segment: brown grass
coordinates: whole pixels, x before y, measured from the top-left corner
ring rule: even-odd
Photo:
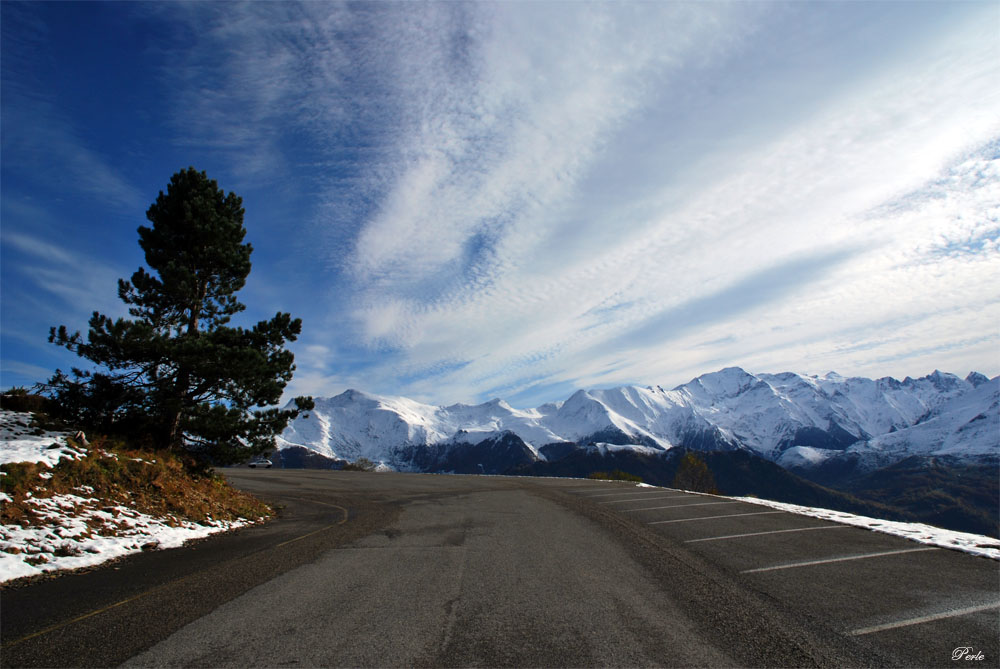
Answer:
[[[108,511],[120,504],[147,514],[179,521],[232,520],[239,518],[254,519],[270,516],[272,512],[269,507],[247,493],[234,489],[220,476],[213,473],[195,474],[174,454],[164,451],[153,452],[133,450],[104,438],[95,438],[88,447],[86,457],[75,460],[63,459],[53,469],[42,463],[8,463],[1,466],[0,489],[12,498],[0,506],[0,524],[43,525],[28,501],[29,497],[42,498],[60,494],[72,494],[87,498],[98,498]],[[53,475],[47,480],[40,477],[45,471]],[[103,528],[95,527],[93,531],[100,533]]]

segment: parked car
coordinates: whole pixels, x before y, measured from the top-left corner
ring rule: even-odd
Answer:
[[[252,468],[260,467],[271,468],[272,466],[272,462],[265,458],[258,458],[253,460],[249,463],[249,467]]]

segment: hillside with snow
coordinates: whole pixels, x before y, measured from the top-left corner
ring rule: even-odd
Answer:
[[[132,482],[155,476],[159,487],[166,489],[173,485],[168,464],[111,446],[90,444],[71,437],[72,432],[44,430],[33,426],[33,414],[0,408],[0,507],[0,583],[56,571],[86,568],[143,551],[178,547],[189,541],[247,525],[259,518],[220,518],[220,486],[205,480],[215,497],[205,494],[205,488],[192,485],[184,491],[201,507],[211,509],[218,516],[197,520],[183,517],[176,504],[169,511],[153,512],[139,501],[148,493],[112,495],[107,472],[129,470]],[[77,479],[73,465],[79,465],[79,471],[89,471],[87,484]],[[93,471],[105,472],[104,480]]]
[[[362,458],[399,470],[426,470],[464,450],[489,448],[502,441],[510,450],[513,437],[523,446],[512,455],[517,460],[547,460],[570,449],[606,444],[658,452],[679,447],[704,451],[745,450],[788,468],[806,469],[846,458],[865,469],[884,467],[914,455],[947,457],[957,461],[990,461],[1000,457],[1000,380],[973,373],[964,379],[938,371],[916,380],[845,378],[833,373],[820,377],[791,373],[754,375],[738,368],[728,368],[696,378],[676,388],[626,386],[600,390],[580,390],[564,401],[522,411],[498,399],[478,405],[432,406],[401,397],[377,396],[352,389],[332,398],[317,398],[315,409],[292,422],[279,439],[279,449],[300,446],[330,458],[352,461]]]

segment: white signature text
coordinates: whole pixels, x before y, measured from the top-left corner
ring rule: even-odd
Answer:
[[[980,661],[985,659],[985,656],[982,651],[975,651],[975,649],[971,647],[959,647],[954,649],[952,656],[953,661],[963,659],[973,661]]]

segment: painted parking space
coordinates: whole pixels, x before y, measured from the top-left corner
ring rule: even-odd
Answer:
[[[843,529],[822,534],[815,531],[811,533],[787,532],[757,535],[755,531],[746,532],[749,536],[726,542],[692,542],[685,544],[696,552],[706,555],[736,573],[753,574],[821,566],[828,563],[891,558],[898,552],[911,551],[944,550],[873,532],[842,526]],[[776,519],[783,525],[779,529],[791,529],[801,525],[797,517],[790,514]],[[707,533],[702,529],[704,537],[716,536],[714,532]],[[689,537],[683,542],[703,537]],[[662,529],[654,525],[654,529]]]
[[[685,543],[699,543],[711,541],[719,541],[740,539],[778,534],[794,533],[821,530],[842,529],[846,529],[846,526],[829,524],[823,525],[758,531],[735,534],[730,534],[686,540]]]
[[[650,502],[667,499],[682,500],[687,500],[689,497],[675,493],[664,495],[651,495],[647,493],[642,495],[634,495],[627,497],[613,497],[610,499],[602,499],[597,502],[599,504],[639,504],[645,502]],[[604,497],[604,495],[594,495],[594,497]]]
[[[634,519],[682,541],[689,539],[725,534],[736,534],[788,527],[787,524],[774,525],[773,517],[787,517],[788,513],[778,513],[774,510],[739,501],[711,496],[689,494],[683,497],[645,505],[632,505],[627,508],[616,508]]]
[[[949,549],[925,545],[900,537],[735,500],[668,489],[651,489],[633,497],[629,493],[614,495],[593,488],[586,492],[593,502],[623,500],[599,506],[639,522],[746,581],[750,587],[767,593],[847,636],[856,636],[899,650],[902,665],[915,662],[923,666],[953,665],[953,652],[968,666],[1000,666],[1000,562]],[[652,501],[658,494],[670,499]]]
[[[783,601],[792,601],[804,613],[820,616],[836,629],[847,636],[860,636],[883,647],[900,649],[921,666],[939,666],[953,663],[950,654],[956,648],[969,647],[991,660],[983,666],[998,666],[1000,655],[1000,596],[997,591],[997,571],[987,560],[941,549],[846,563],[831,563],[801,570],[749,574],[754,586]]]
[[[904,617],[854,629],[849,632],[853,636],[860,636],[892,631],[898,629],[916,626],[938,621],[969,617],[992,612],[1000,609],[1000,602],[993,602],[984,604],[962,607],[939,606],[932,612],[923,612],[919,615],[908,614]]]
[[[912,553],[942,550],[936,547],[920,547],[918,548],[910,548],[842,555],[838,555],[834,557],[786,562],[764,567],[759,567],[742,570],[741,573],[760,573],[805,568],[838,563],[880,558]]]

